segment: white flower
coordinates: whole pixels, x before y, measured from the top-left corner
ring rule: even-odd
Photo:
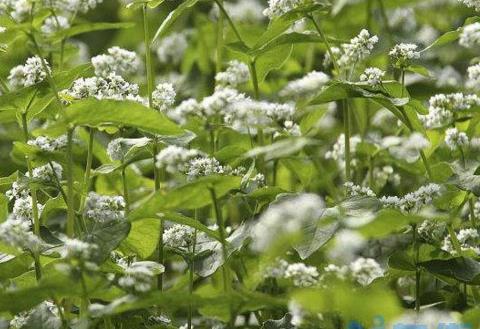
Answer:
[[[359,251],[364,248],[367,242],[365,238],[360,234],[354,231],[345,229],[337,233],[334,239],[332,248],[328,252],[328,256],[332,259],[345,264],[352,262]]]
[[[467,135],[463,132],[459,132],[457,128],[450,128],[446,130],[445,137],[445,142],[448,147],[453,151],[459,148],[461,148],[468,145],[469,144],[469,140]]]
[[[155,90],[152,92],[153,107],[161,111],[165,111],[173,106],[175,102],[176,92],[173,85],[169,83],[162,83],[157,85]]]
[[[325,159],[331,159],[336,161],[338,165],[342,168],[345,166],[345,136],[342,132],[339,136],[336,142],[333,146],[331,150],[327,151],[325,154]],[[361,142],[361,138],[356,135],[350,137],[350,151],[352,155],[355,154],[357,146]],[[354,160],[352,158],[352,164],[354,164]]]
[[[306,313],[299,303],[297,303],[297,302],[293,300],[289,302],[288,307],[289,313],[292,315],[291,324],[295,326],[296,327],[300,326],[303,322],[304,316],[305,318]]]
[[[98,246],[78,239],[65,238],[64,243],[63,257],[67,259],[75,259],[88,262],[94,255],[98,248]]]
[[[424,220],[418,227],[417,229],[419,236],[428,241],[429,242],[437,242],[443,237],[446,230],[446,226],[445,223],[434,220]]]
[[[396,196],[382,197],[380,200],[385,207],[391,207],[396,208],[406,213],[420,210],[424,206],[428,205],[432,202],[434,198],[438,197],[441,193],[441,188],[439,184],[430,183],[430,184],[420,187],[417,191],[406,194],[402,199]]]
[[[420,52],[417,51],[418,47],[416,44],[402,43],[394,46],[394,47],[389,53],[389,54],[393,61],[395,66],[400,67],[404,67],[408,66],[411,60],[420,58]]]
[[[468,73],[468,80],[466,84],[468,88],[476,89],[480,89],[480,64],[478,64],[468,67],[467,71]]]
[[[184,125],[187,121],[188,116],[200,113],[201,109],[200,104],[194,99],[188,99],[181,102],[178,106],[173,109],[168,109],[166,113],[169,118],[178,123]]]
[[[33,208],[32,210],[33,202],[31,196],[27,195],[23,195],[23,196],[15,200],[12,212],[12,216],[16,219],[25,221],[29,223],[32,223],[34,219],[33,216]],[[43,205],[37,203],[38,214],[40,215],[43,209]]]
[[[381,70],[381,69],[374,67],[370,67],[369,69],[368,67],[360,77],[360,81],[367,82],[370,86],[375,87],[379,86],[382,82],[382,78],[385,76],[386,72]]]
[[[27,59],[26,64],[17,66],[10,70],[10,75],[9,73],[8,79],[11,85],[16,88],[27,87],[32,86],[43,81],[47,76],[47,72],[43,69],[42,60],[39,56],[35,56]],[[52,73],[47,62],[43,60],[45,65],[48,70],[48,74]]]
[[[226,71],[217,73],[215,77],[216,82],[220,85],[227,86],[235,87],[241,84],[245,83],[249,81],[250,77],[249,69],[247,65],[237,60],[229,61]]]
[[[295,233],[306,223],[319,220],[323,214],[325,205],[321,197],[314,194],[300,194],[300,195],[287,198],[277,203],[271,204],[269,208],[262,214],[252,231],[252,248],[257,251],[263,251],[270,247],[273,242],[283,236]]]
[[[221,165],[219,161],[212,157],[199,157],[191,160],[187,163],[186,168],[186,173],[190,181],[191,180],[204,176],[217,175],[227,175],[233,172],[232,171],[231,167]]]
[[[91,59],[91,62],[95,70],[95,74],[102,77],[107,77],[111,74],[114,73],[121,76],[135,73],[139,69],[140,63],[136,53],[123,49],[119,47],[112,47],[107,50],[108,54],[104,54],[96,56]]]
[[[319,274],[317,268],[312,266],[308,266],[303,263],[296,263],[292,264],[289,264],[285,271],[284,277],[287,279],[291,279],[296,287],[309,287],[316,284],[318,282],[318,278]]]
[[[283,15],[304,5],[313,4],[317,1],[314,0],[268,0],[268,7],[263,12],[263,14],[271,19],[273,19]]]
[[[330,77],[322,72],[312,71],[300,79],[294,80],[288,83],[278,94],[282,97],[302,97],[309,96],[315,93],[320,91],[323,86],[330,81]]]
[[[160,151],[160,152],[156,157],[156,166],[159,168],[164,168],[169,174],[183,173],[187,172],[190,165],[189,162],[193,159],[203,156],[203,152],[195,149],[188,149],[174,145],[169,145],[169,146]]]
[[[259,2],[258,0],[238,0],[233,3],[229,2],[225,2],[223,5],[226,10],[233,21],[253,23],[261,22],[264,18],[263,12],[264,8]],[[218,6],[213,6],[212,10],[210,15],[214,18],[218,18],[219,14]]]
[[[70,23],[68,18],[63,16],[57,15],[54,17],[50,17],[46,18],[41,28],[42,33],[46,34],[47,35],[51,35],[59,31],[70,27]]]
[[[144,293],[148,291],[152,288],[152,282],[155,276],[164,272],[164,268],[163,265],[154,262],[146,261],[140,262],[134,262],[127,265],[123,265],[124,269],[124,273],[122,277],[119,278],[118,283],[122,288],[133,291],[139,293]]]
[[[382,140],[382,146],[389,151],[391,155],[397,159],[405,161],[409,163],[413,163],[419,159],[420,155],[420,151],[426,148],[430,147],[430,142],[421,133],[415,132],[410,135],[411,136],[400,138],[402,137],[390,136],[387,137]]]
[[[356,260],[350,264],[349,268],[352,275],[355,280],[363,286],[366,286],[373,282],[377,278],[384,276],[384,271],[378,263],[374,259],[361,257]]]
[[[111,141],[107,146],[107,153],[112,161],[123,161],[125,156],[132,148],[137,147],[141,147],[147,145],[151,140],[146,137],[141,138],[117,138]]]
[[[480,43],[480,22],[475,22],[477,23],[470,24],[464,27],[460,35],[459,40],[459,44],[464,47],[468,48],[472,48],[478,46]]]
[[[42,181],[50,182],[54,182],[57,180],[61,181],[62,177],[63,170],[62,166],[58,163],[53,161],[52,160],[51,165],[49,164],[39,167],[33,169],[32,173],[34,178],[38,179]]]
[[[34,252],[38,252],[41,248],[43,244],[42,240],[34,234],[31,230],[31,224],[27,221],[10,216],[7,220],[0,224],[0,241],[12,247],[24,250],[29,250]]]
[[[287,261],[283,259],[277,258],[273,264],[268,266],[265,268],[263,277],[266,278],[284,278],[286,270],[289,265]]]
[[[376,194],[368,187],[367,187],[356,185],[352,182],[345,182],[344,185],[346,189],[346,193],[348,197],[365,196],[372,197],[376,197]]]
[[[183,57],[185,52],[188,48],[187,33],[185,32],[180,33],[174,32],[169,35],[161,39],[158,45],[157,52],[157,56],[160,62],[164,64],[171,63],[175,65],[179,64]]]
[[[42,150],[42,151],[51,152],[57,151],[66,147],[67,143],[67,135],[63,135],[56,138],[52,138],[47,136],[40,136],[34,139],[35,140],[30,140],[26,143],[29,145],[35,146]]]
[[[476,254],[480,254],[480,249],[479,245],[480,239],[480,235],[476,229],[468,228],[470,229],[463,229],[456,233],[456,236],[459,243],[462,251],[472,251],[476,253]],[[457,252],[453,246],[450,235],[447,235],[444,240],[442,246],[442,250],[448,252],[453,255],[457,255]]]
[[[474,8],[476,11],[480,11],[480,1],[478,0],[457,0],[460,2],[464,4],[468,7]]]
[[[85,216],[93,220],[101,222],[105,222],[117,220],[123,220],[125,217],[125,211],[124,213],[125,203],[123,196],[110,196],[100,195],[94,192],[90,192],[87,197],[85,209]]]
[[[179,249],[188,250],[190,246],[194,243],[194,236],[195,230],[191,227],[184,225],[176,224],[165,230],[163,237],[164,244],[169,247],[175,249]]]
[[[378,41],[377,35],[371,36],[369,31],[363,28],[357,36],[350,40],[350,43],[342,44],[341,49],[342,54],[338,60],[338,64],[342,67],[349,67],[355,64],[369,55]]]

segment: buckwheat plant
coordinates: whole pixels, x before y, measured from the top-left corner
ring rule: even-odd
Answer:
[[[0,328],[103,329],[139,328],[208,329],[260,329],[264,328],[331,329],[354,325],[359,328],[379,328],[390,324],[440,326],[438,322],[477,324],[480,256],[480,124],[479,1],[470,0],[404,1],[258,0],[0,0]]]

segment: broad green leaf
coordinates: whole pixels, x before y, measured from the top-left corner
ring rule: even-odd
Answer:
[[[91,32],[105,30],[124,29],[133,27],[135,25],[131,23],[107,23],[101,22],[103,23],[84,23],[73,26],[65,29],[61,29],[52,36],[52,42],[58,42],[72,37],[78,35]]]
[[[156,134],[165,135],[178,135],[184,133],[181,129],[159,112],[148,108],[136,102],[130,101],[101,100],[93,99],[87,99],[75,103],[67,108],[65,116],[68,124],[75,126],[86,126],[95,127],[109,125],[116,125],[128,127],[135,127],[144,131]]]
[[[472,258],[458,257],[453,259],[441,260],[434,260],[420,263],[420,265],[429,272],[436,275],[444,276],[448,278],[452,278],[464,283],[475,285],[480,285],[480,263]]]
[[[196,209],[204,207],[211,204],[210,188],[214,188],[217,198],[221,198],[229,192],[240,187],[241,177],[233,176],[208,176],[196,180],[176,188],[166,194],[163,192],[158,192],[149,198],[138,208],[132,211],[128,217],[130,221],[146,218],[155,218],[163,211],[178,209]]]
[[[96,223],[92,230],[84,233],[83,240],[97,245],[98,249],[96,255],[95,255],[98,262],[104,262],[110,255],[111,251],[115,250],[128,235],[130,230],[131,224],[125,220],[117,221],[116,220],[103,223]]]
[[[270,71],[280,69],[286,62],[290,56],[293,49],[293,45],[285,44],[269,51],[265,52],[260,56],[256,59],[255,63],[258,81],[261,83],[263,82]]]
[[[126,239],[120,244],[120,250],[127,255],[137,255],[143,259],[146,259],[154,253],[158,244],[161,224],[160,220],[155,218],[147,218],[132,223],[131,229]]]
[[[281,140],[270,145],[257,147],[247,152],[245,155],[246,158],[255,158],[259,156],[263,156],[267,162],[271,160],[288,157],[301,151],[305,146],[312,145],[315,143],[313,140],[302,137],[298,138],[293,138]]]
[[[372,221],[361,227],[358,231],[368,238],[379,238],[398,231],[402,229],[411,224],[414,224],[423,221],[423,218],[416,215],[410,214],[404,214],[397,210],[391,209],[384,209],[379,212]]]
[[[168,16],[164,19],[162,23],[156,32],[152,40],[152,44],[154,42],[159,38],[167,34],[170,29],[177,19],[187,10],[195,5],[200,0],[185,0],[174,10],[170,12]]]

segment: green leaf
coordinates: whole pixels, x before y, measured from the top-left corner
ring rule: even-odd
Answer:
[[[65,29],[61,29],[52,36],[51,41],[54,42],[58,42],[72,37],[78,35],[91,32],[105,30],[124,29],[133,27],[135,25],[131,23],[107,23],[101,22],[103,23],[84,23],[73,26]]]
[[[173,222],[177,224],[185,225],[196,229],[201,232],[205,233],[209,237],[216,240],[220,240],[219,234],[217,232],[210,229],[201,223],[197,220],[191,218],[177,213],[171,212],[167,212],[163,214],[162,218],[168,221]]]
[[[168,16],[164,19],[161,25],[156,32],[152,40],[152,43],[156,41],[158,37],[159,38],[167,34],[170,29],[177,19],[187,10],[195,5],[200,0],[185,0],[174,10],[170,12]]]
[[[96,260],[101,263],[107,259],[110,255],[111,251],[115,250],[126,237],[127,237],[130,230],[131,224],[125,220],[115,221],[117,220],[103,223],[97,223],[90,232],[86,232],[81,239],[97,245],[98,249],[98,253],[96,255]]]
[[[259,156],[263,156],[267,162],[271,160],[288,157],[299,152],[306,146],[314,144],[314,141],[310,139],[302,137],[298,138],[292,138],[281,140],[270,145],[257,147],[247,152],[245,155],[246,158],[255,158]]]
[[[296,327],[295,326],[291,324],[292,318],[291,314],[287,313],[284,317],[278,320],[268,320],[264,322],[261,328],[264,329],[293,329]]]
[[[257,72],[257,76],[259,83],[263,82],[270,71],[280,69],[287,61],[291,54],[293,50],[293,45],[285,44],[269,51],[263,53],[257,58],[255,63]]]
[[[369,238],[379,238],[398,231],[403,228],[411,224],[420,222],[424,220],[422,217],[410,214],[404,214],[398,210],[390,209],[384,209],[379,211],[375,218],[367,224],[359,228],[359,232],[365,236]]]
[[[160,231],[160,227],[161,223],[159,219],[152,218],[148,218],[133,222],[129,233],[126,239],[121,243],[120,250],[127,255],[138,255],[140,258],[145,259],[152,255],[156,249],[158,242]]]
[[[480,285],[480,263],[475,260],[471,258],[459,257],[453,259],[441,260],[434,260],[420,263],[420,265],[429,272],[436,275],[444,276],[448,278],[452,278],[464,283],[476,285]]]
[[[165,135],[178,135],[184,133],[181,129],[159,112],[148,108],[136,102],[130,101],[103,100],[91,99],[87,99],[75,103],[68,107],[65,114],[67,123],[74,126],[85,126],[96,127],[108,125],[113,125],[129,127],[135,127],[144,131],[156,134]]]
[[[232,190],[239,188],[241,181],[241,177],[233,176],[209,176],[203,177],[174,189],[166,194],[159,192],[150,197],[138,208],[132,211],[128,217],[130,221],[146,218],[155,218],[163,211],[182,209],[197,209],[212,204],[209,188],[214,188],[216,193],[217,198],[220,198]]]

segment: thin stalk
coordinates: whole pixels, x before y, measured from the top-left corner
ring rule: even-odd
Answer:
[[[378,0],[379,10],[380,8],[380,13],[384,22],[385,30],[386,28],[388,40],[390,45],[394,45],[394,41],[392,37],[393,34],[392,34],[391,30],[387,13],[384,5],[383,0]]]
[[[90,185],[91,173],[93,158],[93,147],[94,141],[95,131],[93,128],[89,128],[89,139],[87,149],[87,158],[84,177],[83,188],[83,192],[81,198],[80,207],[78,211],[83,212],[85,205],[86,199],[87,193],[88,195]]]
[[[223,13],[220,9],[217,24],[217,38],[216,59],[216,71],[217,73],[222,71],[222,63],[224,39],[224,15]],[[223,5],[223,0],[219,0],[219,4]]]
[[[420,269],[418,265],[419,259],[419,246],[417,236],[417,229],[416,225],[412,225],[413,242],[414,246],[415,254],[415,282],[416,280],[415,289],[415,310],[418,314],[419,313],[421,304],[420,299],[420,287],[421,273]]]
[[[195,265],[194,260],[196,248],[196,243],[197,231],[195,228],[192,244],[192,251],[190,256],[189,273],[189,293],[190,297],[192,297],[194,288],[194,275]],[[190,300],[188,312],[188,329],[192,329],[193,305],[192,307],[192,305],[191,300]],[[197,221],[197,210],[195,210],[195,218]]]
[[[82,296],[80,304],[80,316],[83,317],[88,313],[89,300],[88,296],[88,292],[87,287],[83,273],[81,273],[80,276],[80,280],[82,288]]]
[[[123,193],[125,204],[125,214],[128,215],[130,211],[130,207],[129,194],[127,181],[126,174],[126,166],[124,165],[123,164],[121,172],[123,189]]]
[[[218,6],[221,12],[226,19],[233,31],[237,38],[240,42],[244,43],[244,42],[241,36],[231,18],[228,13],[225,9],[223,5],[223,0],[215,0],[215,2]]]
[[[35,185],[30,187],[31,193],[33,222],[33,230],[35,235],[40,236],[40,222],[37,197],[37,193]],[[37,251],[32,253],[34,260],[35,272],[37,281],[41,279],[41,265],[39,259],[39,255]],[[29,138],[28,125],[27,118],[27,114],[25,111],[22,115],[22,123],[25,141],[28,142]],[[27,155],[25,158],[27,163],[27,166],[30,178],[33,178],[33,171],[32,164],[30,159]]]
[[[476,221],[474,201],[472,197],[470,197],[469,200],[470,219],[471,221],[472,227],[476,229],[477,227]]]
[[[338,64],[334,55],[328,39],[318,23],[316,21],[312,15],[308,15],[307,18],[311,20],[318,33],[319,33],[327,49],[327,51],[329,55],[334,67],[338,74],[340,73],[339,65]]]
[[[67,212],[67,225],[66,232],[67,236],[72,237],[74,236],[75,219],[74,200],[74,192],[73,169],[73,156],[72,151],[73,139],[73,135],[74,129],[69,129],[67,133],[67,202],[68,207]]]
[[[258,100],[259,98],[259,88],[258,77],[256,67],[256,62],[257,61],[253,60],[249,63],[250,76],[251,75],[254,92],[255,99]]]
[[[348,103],[345,99],[345,101],[343,101],[344,127],[344,133],[345,155],[345,173],[346,181],[350,181],[351,175],[351,161],[350,138],[350,115],[349,110]]]

